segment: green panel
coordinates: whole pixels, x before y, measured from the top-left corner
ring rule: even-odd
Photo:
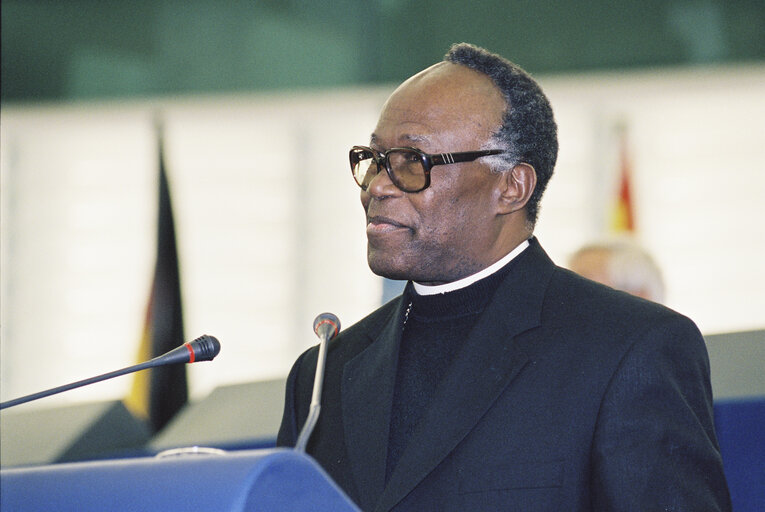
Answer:
[[[279,0],[146,0],[129,2],[110,0],[2,0],[2,101],[115,97],[202,92],[256,91],[264,89],[321,87],[398,81],[440,59],[452,42],[467,41],[484,46],[514,60],[532,72],[558,72],[765,60],[765,2],[761,0],[625,0],[614,2],[602,0],[485,0],[477,3],[452,0],[337,0],[333,1]]]

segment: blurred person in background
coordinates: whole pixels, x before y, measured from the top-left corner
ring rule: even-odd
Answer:
[[[650,254],[635,242],[628,239],[615,239],[590,243],[583,246],[572,255],[569,261],[568,268],[582,276],[608,286],[661,304],[665,297],[665,287],[661,271]]]

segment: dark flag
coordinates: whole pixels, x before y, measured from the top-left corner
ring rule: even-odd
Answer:
[[[150,295],[147,307],[144,330],[139,350],[138,362],[154,358],[185,343],[183,324],[180,280],[174,221],[168,182],[164,161],[162,135],[160,131],[158,146],[159,157],[157,247],[156,261]],[[154,432],[161,430],[185,404],[188,396],[186,366],[182,364],[165,366],[137,373],[129,396],[125,400],[127,406],[135,414],[148,420]]]

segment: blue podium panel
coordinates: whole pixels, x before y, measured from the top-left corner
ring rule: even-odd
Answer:
[[[730,492],[733,509],[737,512],[762,512],[765,508],[765,396],[719,401],[714,404],[715,424],[725,472]]]
[[[62,464],[0,471],[0,508],[3,512],[20,511],[59,511],[63,512],[112,511],[223,511],[227,512],[252,511],[355,511],[359,510],[310,457],[288,449],[274,449],[236,452],[219,455],[187,455],[164,458],[144,458]]]

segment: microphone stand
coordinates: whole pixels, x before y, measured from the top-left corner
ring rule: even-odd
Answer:
[[[32,401],[73,389],[123,375],[130,373],[165,365],[208,360],[212,360],[220,350],[220,344],[216,338],[208,335],[204,335],[191,342],[187,343],[151,360],[118,370],[28,395],[0,403],[0,410]]]
[[[314,320],[314,331],[320,339],[319,352],[318,352],[312,398],[307,419],[299,435],[295,446],[295,450],[304,453],[309,439],[318,420],[321,407],[320,403],[326,357],[326,351],[328,342],[337,335],[340,329],[340,321],[333,313],[323,313]]]
[[[150,361],[86,379],[39,392],[13,399],[0,404],[0,410],[32,401],[56,394],[73,389],[119,376],[129,373],[158,366],[152,359]]]

